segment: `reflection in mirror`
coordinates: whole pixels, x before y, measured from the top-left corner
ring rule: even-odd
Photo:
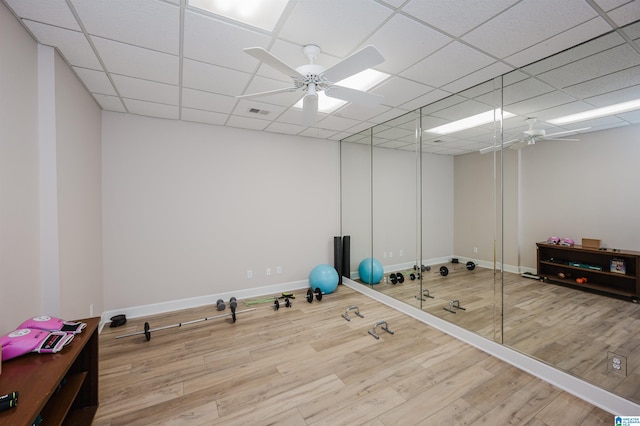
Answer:
[[[419,235],[415,257],[432,269],[424,274],[418,294],[428,291],[434,299],[424,297],[421,302],[412,291],[398,297],[410,304],[419,304],[425,310],[545,362],[635,402],[640,402],[640,289],[640,198],[637,194],[640,123],[640,23],[633,24],[538,62],[421,108],[417,134],[418,206],[416,230]],[[451,133],[433,134],[428,130],[491,110],[501,113],[502,120]],[[383,238],[394,229],[372,220],[371,249],[368,254],[399,250]],[[567,248],[538,244],[550,237],[572,238],[576,245]],[[375,185],[394,186],[377,180],[365,183],[372,194],[371,205],[376,205],[375,197],[386,197]],[[585,119],[573,115],[587,110],[594,115],[612,105],[623,109]],[[437,265],[459,269],[442,278],[438,273]],[[584,238],[595,240],[597,247],[589,250],[580,246]],[[451,313],[442,308],[457,298],[460,302]],[[478,264],[474,271],[464,271],[467,258]],[[394,125],[387,123],[376,131],[392,134]],[[378,291],[392,291],[388,284],[377,287]],[[449,262],[454,255],[461,261],[457,265]],[[343,220],[351,214],[345,211],[343,198]],[[380,166],[375,160],[374,177]],[[612,273],[612,264],[622,267]],[[407,124],[399,120],[397,128]],[[585,277],[588,282],[574,280]]]

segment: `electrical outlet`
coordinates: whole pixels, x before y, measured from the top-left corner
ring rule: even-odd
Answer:
[[[393,256],[393,252],[390,251],[389,253],[389,257],[392,258]]]
[[[625,356],[611,352],[607,352],[607,371],[627,377],[627,359]]]
[[[90,304],[89,307],[89,316],[92,317],[94,316],[94,304]]]
[[[252,270],[247,270],[247,279],[251,279],[253,278],[253,274]]]
[[[387,258],[387,254],[386,250],[383,254],[383,257],[386,258]]]
[[[271,268],[267,268],[266,271],[266,275],[269,276],[271,275]]]
[[[477,254],[478,252],[478,247],[473,247],[473,252]]]
[[[399,250],[399,256],[403,256],[403,250],[401,250],[403,249]]]
[[[276,272],[277,274],[281,274],[282,272],[282,268],[281,266],[277,266],[276,268]]]

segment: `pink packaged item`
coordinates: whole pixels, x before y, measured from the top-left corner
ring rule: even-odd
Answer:
[[[0,337],[0,346],[2,346],[2,362],[31,352],[44,353],[54,353],[58,352],[74,338],[74,334],[70,334],[60,331],[55,331],[51,332],[43,330],[25,328],[19,329]]]
[[[86,326],[87,323],[66,321],[59,318],[47,316],[38,316],[25,321],[18,327],[19,329],[26,328],[53,331],[61,331],[66,333],[75,334],[81,333]]]
[[[569,238],[562,238],[559,243],[559,245],[573,247],[575,243],[573,242],[575,241]]]

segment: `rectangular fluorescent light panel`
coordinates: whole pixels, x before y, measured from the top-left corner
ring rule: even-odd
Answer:
[[[630,111],[640,109],[640,99],[630,101],[594,109],[558,118],[557,119],[547,120],[547,122],[557,125],[572,123],[616,114]]]
[[[189,5],[199,9],[203,10],[268,31],[273,31],[289,0],[188,0]]]
[[[372,69],[366,69],[366,70],[335,83],[336,85],[359,90],[366,91],[377,85],[389,77],[389,75]],[[318,112],[330,113],[347,103],[346,101],[328,96],[323,91],[318,93]],[[303,99],[302,99],[293,106],[296,108],[303,109]]]
[[[425,132],[444,135],[479,126],[493,122],[496,118],[500,116],[501,109],[495,109],[459,120],[427,130]],[[502,111],[503,120],[514,116],[515,114],[506,111]]]

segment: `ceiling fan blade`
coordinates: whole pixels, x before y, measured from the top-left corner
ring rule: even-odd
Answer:
[[[305,95],[303,102],[303,124],[307,126],[311,126],[316,123],[316,119],[318,108],[318,97],[315,92]]]
[[[552,138],[546,137],[541,140],[561,141],[579,141],[579,139],[571,138]]]
[[[496,151],[500,150],[500,145],[494,145],[496,146],[491,145],[493,146],[486,147],[479,150],[480,154],[485,154],[489,152]],[[521,140],[517,139],[512,139],[514,140],[510,140],[503,143],[503,148],[506,148]]]
[[[375,106],[381,103],[384,98],[382,95],[375,94],[362,91],[341,86],[331,86],[325,90],[325,94],[330,97],[367,106]]]
[[[333,83],[337,82],[381,63],[385,60],[384,58],[374,46],[369,45],[330,67],[323,72],[326,79]]]
[[[587,128],[583,128],[572,130],[557,132],[545,135],[545,139],[547,139],[554,136],[566,135],[572,133],[576,133],[582,131],[584,131],[590,129],[590,127],[585,127]]]
[[[263,48],[259,47],[252,47],[243,49],[246,53],[277,70],[293,78],[304,76],[302,74],[279,59]]]
[[[299,89],[295,87],[290,87],[292,88],[286,88],[269,91],[235,96],[237,98],[254,98],[266,96],[283,93],[288,93],[298,91]]]
[[[510,149],[519,150],[529,145],[529,142],[526,140],[520,140],[514,143],[509,146]]]

